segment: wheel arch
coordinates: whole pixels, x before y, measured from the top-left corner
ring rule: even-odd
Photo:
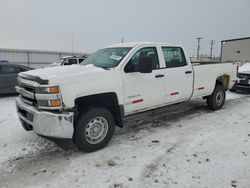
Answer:
[[[115,120],[115,124],[119,127],[123,127],[124,108],[123,105],[119,105],[117,94],[114,92],[110,92],[106,93],[103,93],[85,96],[79,97],[75,99],[75,105],[77,109],[78,113],[77,115],[81,112],[92,107],[97,106],[105,108],[109,110],[111,110],[110,111],[114,117]]]
[[[225,74],[223,75],[222,75],[218,77],[217,77],[215,85],[216,83],[216,85],[220,85],[225,86],[223,87],[227,90],[228,89],[230,80],[230,76],[226,74]]]

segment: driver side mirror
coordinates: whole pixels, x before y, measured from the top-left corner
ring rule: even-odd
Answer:
[[[139,64],[139,72],[142,73],[151,73],[152,71],[152,57],[140,57]]]
[[[131,60],[130,60],[125,67],[124,71],[127,73],[137,72],[136,71],[136,67],[132,62]]]

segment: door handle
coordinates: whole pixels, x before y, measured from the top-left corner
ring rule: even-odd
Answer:
[[[185,74],[191,74],[193,72],[191,71],[186,71]]]
[[[164,77],[164,74],[158,74],[160,75],[155,75],[155,79],[156,78]]]

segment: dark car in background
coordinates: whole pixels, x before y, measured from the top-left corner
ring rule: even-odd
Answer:
[[[15,87],[17,84],[17,77],[18,73],[26,71],[33,69],[32,68],[20,65],[13,64],[9,63],[0,63],[0,95],[3,94],[16,93]]]
[[[10,63],[6,60],[0,60],[0,63]]]

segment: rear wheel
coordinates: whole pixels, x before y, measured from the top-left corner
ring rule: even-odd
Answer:
[[[221,109],[225,102],[226,95],[225,88],[221,85],[216,85],[214,90],[212,94],[211,95],[207,97],[207,102],[209,109],[216,110],[217,110]]]
[[[110,111],[104,108],[94,107],[96,108],[92,108],[86,112],[81,113],[76,121],[73,140],[79,150],[87,152],[92,152],[103,148],[108,144],[112,137],[115,129],[115,123],[114,118]]]

